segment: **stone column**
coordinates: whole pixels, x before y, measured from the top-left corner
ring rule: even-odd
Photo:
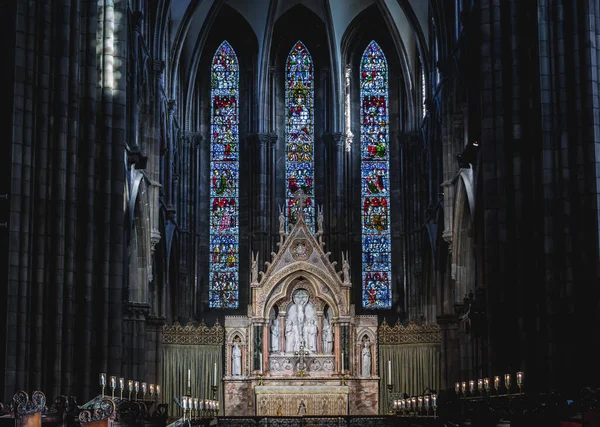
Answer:
[[[341,368],[341,359],[340,336],[340,328],[338,323],[335,323],[334,326],[334,349],[333,349],[335,357],[335,361],[336,371],[339,372]]]
[[[263,353],[262,362],[262,367],[263,373],[267,372],[268,361],[268,357],[269,351],[268,352],[269,342],[269,330],[268,323],[263,324],[263,336],[262,355]]]
[[[336,248],[349,248],[349,243],[347,238],[347,234],[350,229],[349,222],[350,219],[347,214],[348,202],[346,198],[346,191],[347,185],[345,177],[345,160],[346,156],[345,145],[345,134],[338,132],[333,133],[327,133],[323,135],[323,139],[327,146],[328,157],[329,159],[327,166],[329,171],[326,175],[327,183],[326,182],[327,193],[325,200],[324,215],[325,221],[325,233],[324,240],[328,243],[329,247]]]
[[[439,315],[437,321],[441,330],[442,345],[441,346],[441,389],[444,390],[452,387],[455,382],[460,380],[460,356],[458,335],[459,331],[459,319],[455,314]]]

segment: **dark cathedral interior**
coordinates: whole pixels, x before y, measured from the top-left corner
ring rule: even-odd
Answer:
[[[34,427],[211,425],[570,426],[600,426],[600,366],[598,354],[600,309],[600,0],[0,0],[1,72],[3,152],[0,161],[0,339],[0,424]]]

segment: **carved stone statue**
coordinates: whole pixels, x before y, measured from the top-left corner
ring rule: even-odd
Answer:
[[[317,223],[317,233],[321,235],[323,234],[323,215],[322,206],[318,208]]]
[[[308,324],[306,325],[307,339],[307,346],[308,350],[312,352],[316,352],[317,350],[317,325],[315,324],[315,320],[310,320]]]
[[[242,355],[241,349],[238,342],[235,342],[232,351],[232,376],[241,376],[241,353]]]
[[[349,284],[350,282],[350,267],[348,259],[348,254],[346,253],[345,257],[343,251],[342,253],[342,263],[343,279],[343,283],[345,284]]]
[[[333,333],[331,327],[327,318],[323,318],[323,327],[322,331],[323,341],[323,354],[331,354],[333,349]]]
[[[259,253],[257,252],[255,257],[255,255],[253,251],[252,253],[252,257],[251,278],[251,283],[258,283],[258,257]]]
[[[279,352],[280,344],[280,323],[278,318],[277,317],[272,320],[271,327],[271,351],[274,352]]]
[[[284,209],[281,207],[279,207],[279,234],[281,235],[285,234],[285,220]]]
[[[289,320],[286,322],[285,337],[285,351],[288,352],[293,352],[296,345],[296,340],[295,329],[293,321]]]
[[[371,351],[368,342],[364,342],[362,351],[361,356],[361,376],[366,377],[371,377]]]
[[[307,326],[312,321],[316,321],[316,312],[315,307],[309,300],[309,292],[305,289],[297,289],[292,296],[293,304],[288,308],[286,321],[293,321],[293,331],[295,335],[294,351],[298,351],[301,345],[303,344],[305,348],[308,348],[308,333]],[[287,324],[286,322],[286,341],[287,339]],[[286,351],[289,351],[288,346],[286,343]]]

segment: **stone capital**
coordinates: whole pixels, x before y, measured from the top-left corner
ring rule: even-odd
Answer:
[[[337,147],[344,147],[346,142],[346,134],[341,132],[330,132],[328,133],[324,133],[322,137],[325,142],[325,143],[330,144]]]
[[[269,144],[274,145],[278,139],[277,133],[272,132],[266,133],[262,132],[260,133],[251,133],[247,135],[248,141],[252,143],[257,143],[261,145],[261,146],[265,146]]]

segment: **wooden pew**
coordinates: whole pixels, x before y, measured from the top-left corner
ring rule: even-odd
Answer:
[[[46,398],[44,393],[40,391],[34,391],[30,397],[26,392],[21,390],[16,393],[13,397],[13,414],[15,422],[15,427],[41,427],[42,421],[42,412],[44,412],[46,408]]]
[[[82,410],[79,414],[79,421],[82,427],[114,427],[116,416],[116,407],[114,401],[109,398],[104,398],[91,408]]]

